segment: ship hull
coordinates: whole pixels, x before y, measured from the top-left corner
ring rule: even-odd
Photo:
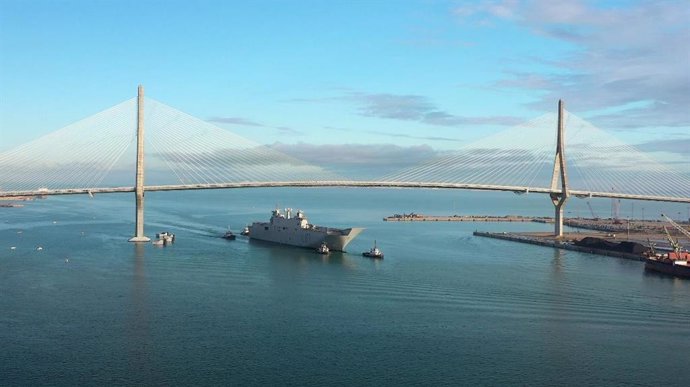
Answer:
[[[346,247],[357,235],[363,231],[363,228],[333,229],[318,227],[311,229],[289,228],[281,227],[270,223],[256,222],[250,227],[249,237],[252,239],[282,244],[286,245],[316,249],[320,246],[322,242],[326,242],[329,249],[333,251],[344,251]]]
[[[673,264],[672,262],[665,262],[652,259],[647,259],[645,263],[645,269],[684,278],[690,278],[690,266]]]

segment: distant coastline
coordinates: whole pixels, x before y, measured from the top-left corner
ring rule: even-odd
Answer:
[[[29,201],[34,200],[34,197],[32,196],[18,196],[10,197],[0,196],[0,201]]]

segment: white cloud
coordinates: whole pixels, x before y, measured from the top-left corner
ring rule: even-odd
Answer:
[[[404,147],[392,144],[325,144],[319,145],[300,142],[296,144],[273,143],[269,148],[294,157],[311,164],[322,165],[355,166],[359,165],[369,167],[375,166],[402,167],[414,165],[437,156],[438,152],[427,145]]]
[[[372,93],[352,92],[341,98],[353,102],[359,105],[360,114],[371,117],[411,121],[415,121],[430,125],[441,126],[497,125],[504,126],[515,125],[525,120],[516,117],[506,116],[460,116],[442,110],[423,96],[415,95],[401,95],[385,93]]]
[[[690,6],[684,1],[643,1],[617,6],[602,7],[597,2],[569,1],[558,2],[543,0],[538,1],[490,1],[457,8],[453,13],[463,20],[485,24],[487,20],[494,25],[499,21],[517,23],[535,34],[573,44],[576,48],[565,57],[549,63],[558,69],[552,73],[517,73],[507,69],[508,78],[497,83],[498,87],[524,88],[543,91],[538,100],[530,105],[537,110],[543,110],[552,106],[553,101],[563,97],[581,112],[628,105],[643,101],[652,101],[618,115],[590,116],[595,125],[604,123],[611,127],[690,126]]]
[[[246,126],[263,127],[264,125],[244,118],[238,117],[213,117],[206,120],[209,122],[221,123],[241,126]]]

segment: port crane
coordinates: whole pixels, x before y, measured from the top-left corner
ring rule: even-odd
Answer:
[[[690,240],[690,231],[685,230],[685,229],[665,214],[661,214],[661,216],[665,218],[669,223],[686,237]]]
[[[682,247],[678,241],[678,240],[673,238],[669,232],[666,226],[663,226],[664,231],[666,235],[667,240],[668,240],[671,247],[674,252],[679,253],[682,251]]]

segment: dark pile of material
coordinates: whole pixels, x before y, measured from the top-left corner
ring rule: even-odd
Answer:
[[[612,242],[598,238],[592,237],[586,237],[581,240],[574,243],[575,245],[589,248],[613,251],[635,254],[641,254],[649,250],[649,248],[639,243],[626,241],[618,242]]]

